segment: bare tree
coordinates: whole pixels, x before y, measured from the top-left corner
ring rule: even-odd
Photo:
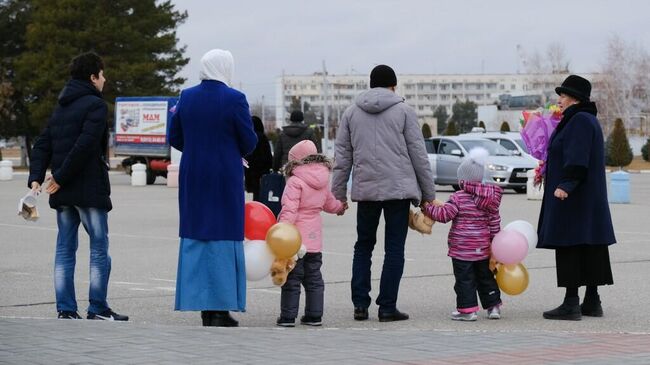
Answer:
[[[548,63],[551,73],[556,74],[565,74],[569,72],[569,63],[563,44],[558,42],[554,42],[548,45],[546,56],[546,60]]]
[[[606,132],[614,119],[621,118],[630,133],[643,132],[643,125],[646,121],[650,108],[648,94],[650,90],[650,58],[646,50],[637,45],[625,42],[620,36],[614,35],[608,41],[605,52],[605,59],[601,69],[601,80],[594,85],[594,93],[600,109],[601,118],[605,125]]]
[[[547,74],[551,73],[556,74],[567,74],[569,71],[569,67],[570,63],[567,57],[564,46],[558,42],[554,42],[548,45],[545,55],[542,55],[538,50],[534,50],[531,54],[525,51],[522,46],[518,46],[518,50],[521,61],[527,73],[538,74]]]

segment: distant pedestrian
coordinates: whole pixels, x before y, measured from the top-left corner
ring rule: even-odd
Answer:
[[[231,327],[238,326],[238,322],[230,315],[229,311],[245,311],[246,299],[246,282],[243,244],[244,234],[244,206],[245,202],[242,158],[252,152],[256,145],[257,141],[245,95],[230,87],[234,63],[231,52],[214,48],[201,58],[201,83],[193,87],[183,90],[171,121],[169,141],[172,146],[182,152],[179,175],[180,248],[177,273],[175,310],[184,311],[201,311],[203,326],[218,326]]]
[[[81,319],[76,302],[74,281],[79,223],[83,225],[90,238],[90,255],[88,319],[127,321],[128,316],[118,314],[111,310],[107,302],[108,283],[111,270],[111,258],[108,252],[109,241],[108,232],[108,213],[112,208],[108,170],[108,107],[101,95],[105,82],[103,61],[97,54],[90,52],[79,55],[72,60],[70,67],[71,78],[59,95],[58,103],[47,125],[35,144],[32,152],[28,185],[33,191],[40,192],[44,179],[47,185],[46,192],[50,194],[49,204],[57,213],[58,234],[56,248],[54,278],[58,319]],[[51,168],[52,174],[45,178],[47,168]]]
[[[332,191],[337,199],[347,201],[347,183],[352,172],[351,200],[358,202],[357,215],[357,239],[354,249],[351,286],[355,320],[366,320],[371,299],[369,295],[371,288],[371,261],[380,217],[383,211],[386,227],[384,248],[385,254],[378,295],[376,301],[379,306],[379,321],[407,320],[409,316],[397,309],[397,297],[404,266],[404,250],[408,227],[410,204],[420,205],[435,198],[434,184],[423,137],[415,110],[404,103],[404,99],[395,93],[397,79],[394,70],[385,64],[374,67],[370,75],[370,90],[361,93],[342,116],[335,145],[335,165],[333,175]]]
[[[306,140],[300,142],[291,148],[288,155],[289,161],[285,168],[287,183],[282,198],[282,210],[278,218],[278,222],[286,222],[296,225],[302,237],[302,242],[308,251],[303,258],[298,259],[295,266],[288,276],[286,283],[282,286],[281,299],[281,315],[276,322],[278,326],[293,327],[298,313],[300,298],[301,284],[305,289],[305,314],[300,321],[304,325],[321,326],[324,302],[324,284],[321,272],[322,258],[321,252],[323,243],[321,211],[334,214],[342,215],[347,208],[347,204],[337,200],[330,191],[329,187],[331,163],[327,157],[318,153],[315,145],[312,141]]]
[[[477,300],[477,291],[483,308],[487,310],[487,317],[491,319],[500,319],[501,309],[500,291],[494,276],[489,267],[491,241],[500,230],[500,221],[499,208],[503,190],[498,186],[482,183],[488,151],[479,147],[471,150],[461,163],[457,172],[460,190],[452,194],[446,203],[426,204],[423,210],[427,216],[438,222],[446,223],[452,220],[452,224],[448,237],[448,256],[452,258],[452,262],[455,279],[456,309],[451,315],[451,320],[476,321],[479,308]]]
[[[559,307],[542,313],[545,319],[580,320],[582,316],[602,317],[603,312],[597,286],[613,284],[608,246],[616,242],[607,197],[603,134],[597,116],[596,104],[590,101],[591,82],[579,76],[570,74],[555,91],[559,95],[558,104],[562,112],[562,119],[550,138],[544,180],[545,187],[538,225],[538,248],[555,249],[557,285],[566,288],[564,301]],[[579,286],[586,286],[584,301],[580,306],[578,291]]]
[[[269,141],[265,134],[263,123],[259,117],[253,115],[252,120],[254,129],[257,135],[258,141],[254,151],[245,157],[248,163],[248,168],[244,170],[245,172],[245,181],[246,191],[253,194],[253,201],[260,201],[260,183],[261,177],[271,171],[272,167],[273,159],[270,146]]]
[[[314,130],[304,123],[304,116],[302,112],[298,110],[291,112],[290,119],[290,124],[282,128],[282,130],[275,144],[274,149],[273,169],[278,172],[288,161],[288,154],[290,149],[299,142],[305,140],[311,140],[317,147],[318,152],[321,153],[320,143]]]

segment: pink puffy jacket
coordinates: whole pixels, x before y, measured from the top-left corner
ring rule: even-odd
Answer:
[[[492,238],[500,231],[500,221],[499,208],[503,191],[501,187],[474,182],[465,182],[460,190],[451,195],[448,201],[442,206],[429,205],[425,207],[425,214],[436,221],[444,223],[453,221],[448,237],[448,243],[449,247],[448,256],[465,261],[477,261],[489,258]]]
[[[277,221],[295,224],[302,235],[302,242],[306,247],[308,252],[320,252],[322,248],[322,220],[320,215],[321,211],[334,214],[340,212],[344,207],[343,203],[337,200],[330,191],[329,184],[330,169],[322,163],[314,162],[297,166],[291,170],[291,175],[287,181],[281,202],[283,206]]]

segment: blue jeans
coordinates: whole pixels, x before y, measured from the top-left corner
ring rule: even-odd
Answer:
[[[80,222],[90,237],[90,266],[89,303],[88,312],[95,313],[101,313],[109,308],[106,300],[108,284],[111,268],[111,259],[108,253],[108,212],[104,209],[79,207],[75,206],[62,206],[57,209],[57,218],[58,230],[54,272],[54,279],[57,307],[57,311],[77,311],[77,304],[75,295],[74,278],[76,259],[76,253],[78,246],[78,229]]]
[[[354,249],[351,286],[352,300],[355,307],[368,308],[371,302],[369,294],[371,287],[371,275],[372,253],[377,240],[376,234],[382,210],[384,214],[385,226],[384,249],[385,254],[380,283],[379,293],[376,300],[380,313],[391,313],[395,311],[399,287],[404,267],[404,250],[408,227],[408,211],[410,207],[410,200],[393,200],[389,201],[363,201],[358,203],[357,216],[357,233],[358,237]]]

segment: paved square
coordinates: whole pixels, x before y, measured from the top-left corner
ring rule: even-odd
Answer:
[[[349,284],[353,244],[355,239],[355,204],[344,217],[325,215],[323,272],[326,282],[324,328],[278,329],[273,324],[279,312],[279,290],[267,279],[249,284],[247,313],[235,314],[245,328],[231,329],[201,328],[199,314],[173,312],[176,261],[178,256],[176,189],[166,188],[163,178],[154,186],[130,187],[128,176],[112,172],[114,210],[109,214],[110,248],[113,262],[108,301],[116,311],[132,316],[127,324],[53,320],[55,313],[52,277],[56,227],[55,213],[47,207],[45,196],[39,202],[41,218],[37,223],[25,222],[15,214],[18,199],[27,191],[24,174],[17,173],[13,181],[0,182],[0,284],[0,363],[288,363],[393,363],[426,364],[458,363],[577,364],[650,364],[650,320],[646,312],[650,298],[650,174],[631,174],[631,204],[611,206],[618,244],[610,247],[615,285],[600,290],[605,312],[603,319],[586,318],[578,322],[549,321],[542,319],[541,312],[559,305],[564,293],[556,285],[553,251],[538,250],[529,255],[524,262],[530,273],[530,286],[526,292],[516,297],[504,296],[503,318],[498,321],[486,320],[483,312],[476,323],[458,323],[447,319],[455,303],[450,259],[446,255],[446,237],[449,225],[435,224],[432,236],[422,236],[410,230],[406,250],[406,265],[397,307],[411,315],[411,320],[397,323],[379,323],[376,318],[376,306],[371,306],[371,320],[363,322],[353,322]],[[536,225],[540,202],[526,200],[525,195],[509,193],[504,198],[501,212],[504,225],[515,219],[524,219]],[[82,231],[77,263],[76,287],[80,313],[86,310],[88,285],[88,238]],[[381,267],[383,234],[380,230],[373,264],[373,278],[378,280]],[[441,188],[438,199],[444,199],[452,192]],[[376,296],[378,281],[374,279],[372,296]]]

